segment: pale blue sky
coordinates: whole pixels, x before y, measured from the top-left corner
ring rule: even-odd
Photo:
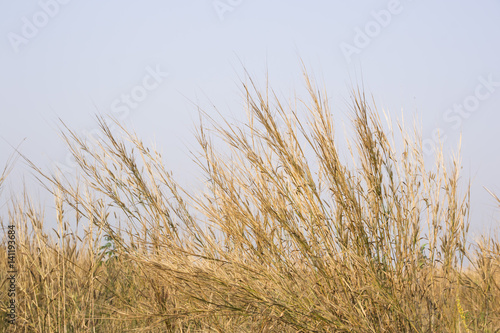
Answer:
[[[187,149],[194,146],[193,132],[198,113],[191,101],[209,110],[212,101],[224,115],[240,117],[244,114],[238,82],[242,72],[241,62],[263,85],[267,68],[273,87],[284,96],[292,96],[294,90],[304,91],[299,56],[320,81],[324,82],[331,97],[335,119],[343,122],[347,111],[346,102],[351,82],[358,83],[362,77],[366,91],[373,94],[379,108],[387,109],[394,117],[417,114],[421,119],[428,150],[432,150],[434,129],[441,128],[447,148],[456,146],[459,134],[463,131],[463,150],[464,177],[473,177],[473,232],[489,227],[493,216],[498,217],[498,211],[483,186],[500,193],[500,157],[499,153],[500,131],[500,4],[499,0],[457,1],[402,0],[398,1],[268,1],[258,0],[118,1],[72,0],[0,1],[0,167],[12,152],[9,144],[15,146],[22,142],[21,151],[42,167],[49,168],[56,162],[70,167],[66,160],[68,151],[58,136],[56,119],[60,118],[82,135],[96,129],[95,112],[112,113],[121,118],[147,142],[155,142],[166,158],[167,166],[188,183],[195,168]],[[22,177],[31,182],[23,163],[19,164],[8,185],[14,190],[20,186]]]

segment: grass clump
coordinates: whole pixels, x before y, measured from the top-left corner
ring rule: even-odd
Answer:
[[[207,181],[202,195],[194,195],[179,185],[165,168],[160,155],[123,127],[124,140],[115,136],[101,118],[102,140],[90,144],[68,129],[64,136],[78,164],[79,174],[76,180],[48,174],[33,165],[43,184],[54,194],[59,229],[48,234],[43,227],[43,214],[33,206],[27,195],[12,204],[6,224],[17,226],[17,330],[25,332],[119,332],[123,331],[172,332],[492,332],[500,330],[500,246],[498,240],[488,236],[473,245],[467,241],[469,202],[468,184],[460,186],[460,164],[457,156],[448,164],[439,152],[431,169],[425,165],[418,131],[410,132],[401,124],[397,131],[402,145],[397,149],[392,126],[385,130],[376,110],[371,109],[362,91],[353,91],[352,121],[355,137],[350,147],[351,161],[342,160],[326,95],[317,90],[306,75],[311,101],[303,103],[308,119],[303,121],[295,108],[286,106],[272,94],[259,92],[253,83],[244,86],[249,120],[243,125],[219,124],[205,114],[211,129],[201,124],[196,136],[202,152],[197,161]],[[222,140],[223,150],[216,145],[208,131],[213,130]],[[2,288],[0,310],[6,313],[7,296]],[[6,256],[1,254],[1,272],[6,272]],[[6,323],[3,329],[14,329]]]

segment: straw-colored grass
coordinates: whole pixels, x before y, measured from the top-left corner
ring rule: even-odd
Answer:
[[[349,147],[353,158],[345,162],[339,153],[326,94],[317,90],[306,75],[311,100],[296,103],[305,107],[307,120],[272,94],[258,92],[253,83],[243,85],[248,109],[248,121],[242,125],[219,124],[203,113],[211,128],[201,124],[197,136],[201,154],[197,160],[206,180],[204,192],[195,195],[179,185],[165,168],[160,155],[144,145],[138,137],[122,128],[123,139],[113,134],[102,118],[100,122],[104,139],[90,144],[67,128],[63,134],[78,164],[79,176],[72,180],[33,167],[41,181],[54,195],[58,229],[45,230],[43,213],[25,194],[11,201],[9,215],[3,218],[2,226],[16,225],[17,317],[15,326],[2,321],[1,330],[24,332],[454,332],[500,332],[500,242],[487,234],[481,243],[468,242],[469,184],[461,182],[459,157],[447,162],[439,152],[432,167],[426,166],[418,131],[408,131],[403,124],[385,129],[376,110],[371,109],[362,92],[353,90],[352,121],[355,137]],[[7,269],[6,237],[0,255],[0,278],[5,281]],[[0,292],[0,310],[6,314],[8,301],[5,282]],[[215,131],[223,146],[216,146],[209,131]]]

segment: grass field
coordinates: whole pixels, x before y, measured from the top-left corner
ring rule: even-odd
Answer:
[[[310,95],[309,101],[296,101],[306,111],[303,115],[267,91],[261,92],[251,83],[245,86],[248,121],[244,124],[217,123],[204,113],[197,134],[201,155],[196,160],[207,182],[202,193],[192,193],[178,184],[163,164],[161,156],[124,128],[120,137],[112,133],[102,119],[101,126],[105,140],[89,143],[67,128],[63,135],[78,164],[78,176],[70,180],[55,171],[46,172],[31,164],[40,181],[54,196],[58,229],[44,228],[44,213],[26,192],[9,202],[9,215],[1,217],[4,234],[0,253],[2,332],[419,332],[500,332],[500,241],[492,235],[484,235],[482,240],[472,244],[468,239],[469,183],[461,178],[459,157],[449,160],[437,153],[433,167],[425,164],[419,132],[401,123],[394,127],[383,125],[378,112],[358,89],[353,91],[351,116],[355,136],[350,142],[351,160],[342,160],[327,97],[305,76]],[[8,229],[15,229],[16,301],[16,324],[9,324]],[[7,177],[7,168],[0,181]]]

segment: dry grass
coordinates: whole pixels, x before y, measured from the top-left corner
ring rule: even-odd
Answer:
[[[211,124],[210,130],[201,123],[197,137],[202,152],[197,161],[205,176],[206,188],[197,196],[180,187],[164,167],[160,155],[143,145],[142,141],[122,128],[125,140],[117,138],[101,119],[104,139],[90,144],[68,129],[63,134],[79,166],[78,179],[66,179],[56,174],[47,174],[33,165],[43,184],[54,194],[58,228],[50,232],[45,231],[43,211],[32,204],[27,193],[12,202],[6,223],[17,229],[17,331],[25,332],[361,332],[500,332],[500,242],[486,235],[478,245],[467,242],[469,199],[468,184],[461,186],[458,157],[447,163],[439,153],[432,168],[425,166],[419,134],[402,126],[384,129],[376,111],[371,110],[362,92],[353,91],[352,122],[356,135],[351,146],[352,161],[343,161],[338,151],[333,123],[326,97],[305,76],[312,100],[306,103],[308,121],[300,121],[296,110],[285,106],[272,94],[260,93],[253,84],[243,86],[247,96],[248,122],[242,125],[218,124],[205,114],[203,118]],[[7,266],[5,242],[1,248],[0,277],[4,282]],[[225,145],[217,148],[208,132],[213,129]],[[1,287],[1,310],[6,314],[7,294]],[[403,144],[396,150],[394,131]],[[465,257],[471,262],[469,269],[462,268]],[[2,322],[4,331],[15,327]]]

